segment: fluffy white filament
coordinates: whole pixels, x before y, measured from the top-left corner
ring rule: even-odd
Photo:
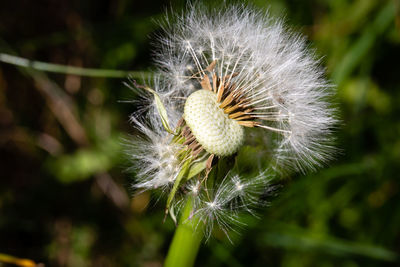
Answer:
[[[236,84],[232,90],[236,103],[245,100],[247,113],[260,129],[275,162],[273,167],[278,167],[283,170],[292,169],[299,171],[313,170],[331,158],[333,150],[331,145],[332,131],[335,124],[334,110],[328,101],[332,87],[323,77],[323,72],[313,54],[306,46],[304,38],[286,29],[282,21],[272,18],[268,15],[243,6],[223,6],[219,9],[208,10],[200,5],[190,5],[183,16],[174,16],[164,24],[165,35],[159,38],[160,42],[156,55],[160,75],[156,78],[151,86],[159,95],[164,105],[172,126],[176,126],[178,121],[183,115],[185,101],[194,91],[203,89],[199,82],[207,76],[211,87],[216,87],[215,77],[224,78],[227,84]],[[193,216],[199,216],[201,222],[206,222],[210,231],[216,222],[226,233],[233,225],[238,223],[237,213],[243,211],[252,213],[252,209],[260,204],[260,196],[271,191],[268,187],[270,178],[265,171],[256,177],[246,179],[232,172],[220,181],[216,180],[212,188],[207,188],[207,184],[202,177],[191,178],[179,191],[181,198],[176,197],[171,207],[181,207],[186,193],[194,197],[194,207]],[[182,163],[177,156],[183,146],[172,142],[173,136],[165,131],[154,103],[150,101],[149,110],[132,115],[132,121],[146,138],[136,137],[131,143],[130,154],[134,162],[137,181],[134,187],[145,189],[161,188],[165,190],[170,189],[182,167]],[[152,95],[145,92],[144,99],[153,99]]]
[[[189,7],[187,12],[172,23],[167,21],[165,28],[167,35],[161,38],[161,44],[157,53],[157,62],[163,73],[168,78],[169,94],[176,101],[175,106],[182,106],[185,98],[200,87],[197,79],[207,74],[212,81],[211,74],[205,69],[215,60],[216,65],[213,71],[219,77],[227,76],[227,80],[236,83],[236,90],[241,91],[244,98],[249,99],[249,106],[253,108],[251,115],[262,123],[258,126],[265,129],[265,134],[270,136],[275,148],[277,165],[284,168],[290,167],[304,172],[309,169],[313,170],[332,157],[331,132],[336,121],[333,115],[334,111],[326,100],[332,92],[331,87],[323,77],[323,73],[312,52],[307,49],[304,38],[286,29],[281,21],[273,18],[266,14],[242,6],[224,7],[218,10],[205,11],[204,7],[197,5]]]

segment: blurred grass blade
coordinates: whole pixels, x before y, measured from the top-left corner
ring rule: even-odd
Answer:
[[[44,97],[46,101],[49,108],[71,138],[73,140],[78,144],[83,146],[88,144],[88,137],[85,129],[78,115],[78,108],[76,104],[65,91],[61,88],[44,73],[30,70],[22,72],[33,78],[37,89]]]
[[[394,22],[395,14],[395,8],[393,2],[389,1],[380,11],[377,15],[374,21],[368,26],[364,30],[362,34],[359,38],[349,49],[348,53],[346,53],[340,63],[335,69],[332,75],[334,81],[339,85],[345,80],[360,63],[364,57],[368,55],[374,44],[374,43],[385,30]]]
[[[264,233],[262,238],[263,242],[271,246],[302,251],[308,251],[312,252],[319,251],[323,253],[341,256],[357,255],[386,261],[395,261],[399,258],[397,254],[384,248],[374,245],[354,242],[333,237],[318,233],[309,232],[303,229],[297,227],[275,222],[271,222],[268,230]]]
[[[128,76],[145,79],[151,76],[150,72],[130,71],[115,70],[103,69],[98,69],[77,67],[65,65],[49,63],[37,61],[28,60],[28,59],[4,53],[0,53],[0,62],[6,63],[21,67],[37,70],[48,72],[67,74],[71,74],[75,75],[93,77],[116,78],[124,78]]]

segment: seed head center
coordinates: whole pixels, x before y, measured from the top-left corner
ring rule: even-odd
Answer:
[[[217,100],[217,96],[214,92],[202,89],[194,92],[187,99],[184,109],[184,118],[196,139],[204,148],[208,152],[220,156],[229,156],[236,152],[243,142],[244,136],[244,131],[242,126],[236,121],[234,119],[230,119],[219,106],[220,104]]]

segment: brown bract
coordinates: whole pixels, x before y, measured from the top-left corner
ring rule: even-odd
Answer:
[[[212,84],[209,77],[204,71],[202,71],[203,75],[199,80],[200,84],[203,89],[211,91],[217,94],[217,100],[220,104],[219,106],[230,119],[234,119],[241,125],[247,127],[254,127],[259,125],[259,123],[255,121],[255,117],[251,113],[253,110],[249,104],[249,102],[244,95],[242,88],[237,88],[236,83],[231,80],[239,74],[237,73],[232,73],[228,75],[222,77],[218,77],[214,71],[217,61],[215,60],[204,70],[211,74],[212,78]]]

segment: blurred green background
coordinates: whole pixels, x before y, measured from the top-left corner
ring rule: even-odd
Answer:
[[[247,227],[240,230],[241,235],[233,235],[233,245],[219,232],[201,248],[196,266],[400,266],[400,25],[399,2],[391,0],[270,0],[248,1],[261,10],[268,8],[272,14],[285,17],[289,26],[306,35],[327,70],[327,75],[337,86],[337,101],[343,123],[337,133],[341,154],[323,170],[306,176],[296,175],[285,179],[278,195],[272,199],[271,205],[260,213],[260,218],[246,218]],[[39,72],[0,62],[0,259],[8,255],[29,259],[46,266],[161,266],[174,230],[172,220],[162,223],[165,205],[147,193],[134,195],[130,187],[133,176],[125,171],[130,164],[123,155],[122,140],[135,132],[128,122],[129,114],[137,109],[130,101],[136,96],[122,84],[126,78],[89,77]],[[74,0],[2,1],[0,11],[0,52],[46,62],[92,68],[145,71],[152,71],[151,36],[161,32],[156,20],[162,18],[165,9],[182,10],[186,1]],[[10,266],[0,262],[0,266]]]

